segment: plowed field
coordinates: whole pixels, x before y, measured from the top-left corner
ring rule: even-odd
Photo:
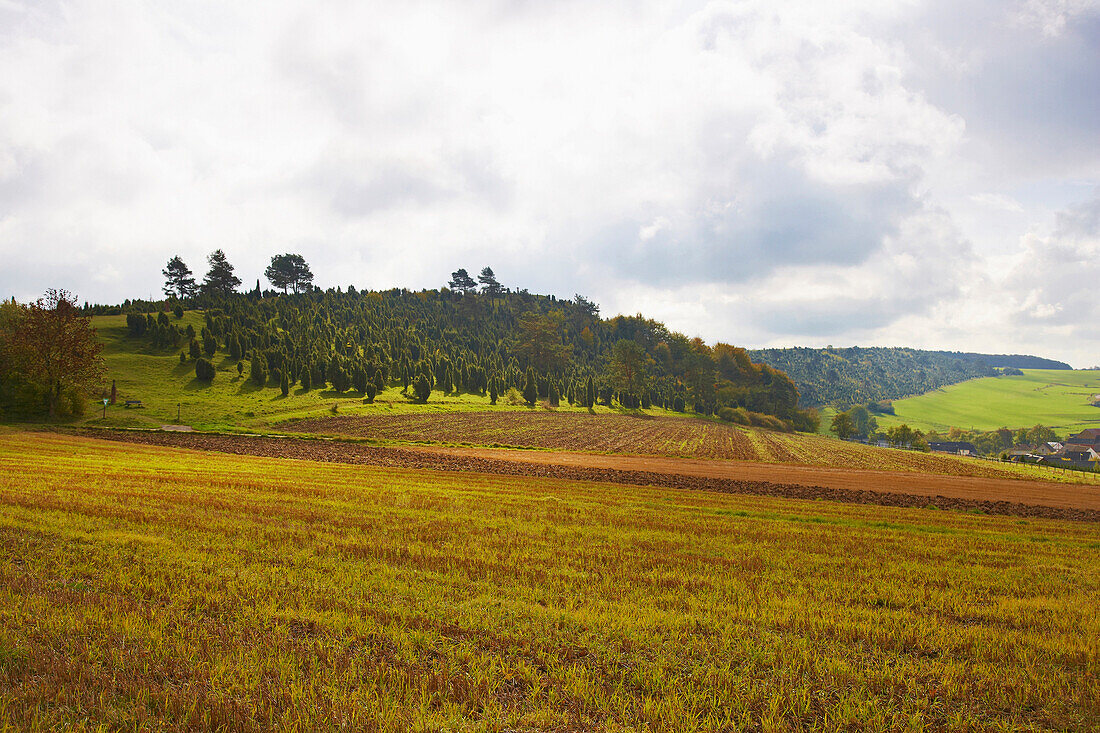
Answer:
[[[639,418],[622,415],[591,415],[572,413],[473,412],[317,418],[285,423],[279,427],[295,432],[359,437],[378,440],[438,442],[628,455],[786,463],[854,469],[900,471],[997,478],[1019,478],[1019,474],[992,463],[949,456],[877,448],[813,435],[793,435],[741,428],[729,424],[692,418]]]
[[[702,490],[731,493],[805,499],[817,499],[884,506],[976,510],[984,513],[1100,522],[1100,490],[1089,487],[1016,480],[947,477],[892,472],[827,469],[783,465],[656,458],[440,447],[412,449],[378,447],[328,440],[175,433],[151,431],[96,431],[92,434],[110,440],[231,453],[352,464],[539,477]]]

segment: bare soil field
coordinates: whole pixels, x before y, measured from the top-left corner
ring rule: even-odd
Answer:
[[[924,475],[910,473],[710,461],[446,447],[400,448],[379,447],[332,440],[155,432],[93,430],[84,433],[102,439],[212,451],[235,454],[394,467],[544,477],[638,485],[650,485],[723,492],[904,507],[951,509],[1007,515],[1100,522],[1100,490],[1090,487],[1029,481]]]
[[[726,423],[690,418],[638,417],[626,415],[591,415],[572,413],[523,412],[472,412],[331,417],[291,421],[278,426],[289,432],[395,441],[430,442],[495,447],[529,448],[569,452],[770,463],[789,463],[850,469],[932,473],[949,476],[971,476],[995,478],[1019,478],[1019,474],[992,463],[950,456],[877,448],[818,436],[745,429]]]

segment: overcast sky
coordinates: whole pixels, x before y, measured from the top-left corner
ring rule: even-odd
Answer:
[[[221,247],[250,287],[274,253],[301,252],[320,286],[438,288],[457,267],[492,266],[504,285],[567,297],[579,292],[601,304],[603,315],[642,312],[692,336],[744,345],[895,345],[1044,355],[1082,367],[1100,363],[1100,0],[849,2],[385,2],[0,2],[0,294],[31,301],[49,287],[64,287],[93,303],[159,295],[166,259],[177,253],[202,277],[207,253]]]

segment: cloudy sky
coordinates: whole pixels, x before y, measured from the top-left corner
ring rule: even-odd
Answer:
[[[158,294],[165,260],[177,253],[201,276],[208,252],[221,247],[250,286],[276,252],[301,252],[321,286],[437,288],[457,268],[492,266],[505,285],[568,297],[580,292],[601,304],[604,315],[641,312],[686,333],[746,345],[892,345],[1041,354],[1082,367],[1100,363],[1100,0],[791,2],[349,2],[0,2],[0,294],[30,301],[48,287],[64,287],[95,303]]]

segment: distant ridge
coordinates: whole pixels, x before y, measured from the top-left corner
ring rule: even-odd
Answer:
[[[802,406],[836,405],[840,406],[909,397],[974,378],[995,376],[997,368],[1015,368],[1072,369],[1069,365],[1062,362],[1029,355],[994,355],[964,352],[936,351],[894,347],[876,347],[816,348],[795,347],[791,348],[751,350],[750,358],[786,372],[798,388]]]
[[[1001,354],[996,355],[962,352],[958,352],[959,356],[981,360],[990,366],[1003,368],[1008,367],[1020,369],[1053,369],[1070,370],[1073,368],[1068,364],[1063,362],[1030,355],[1013,354],[1009,355]]]

